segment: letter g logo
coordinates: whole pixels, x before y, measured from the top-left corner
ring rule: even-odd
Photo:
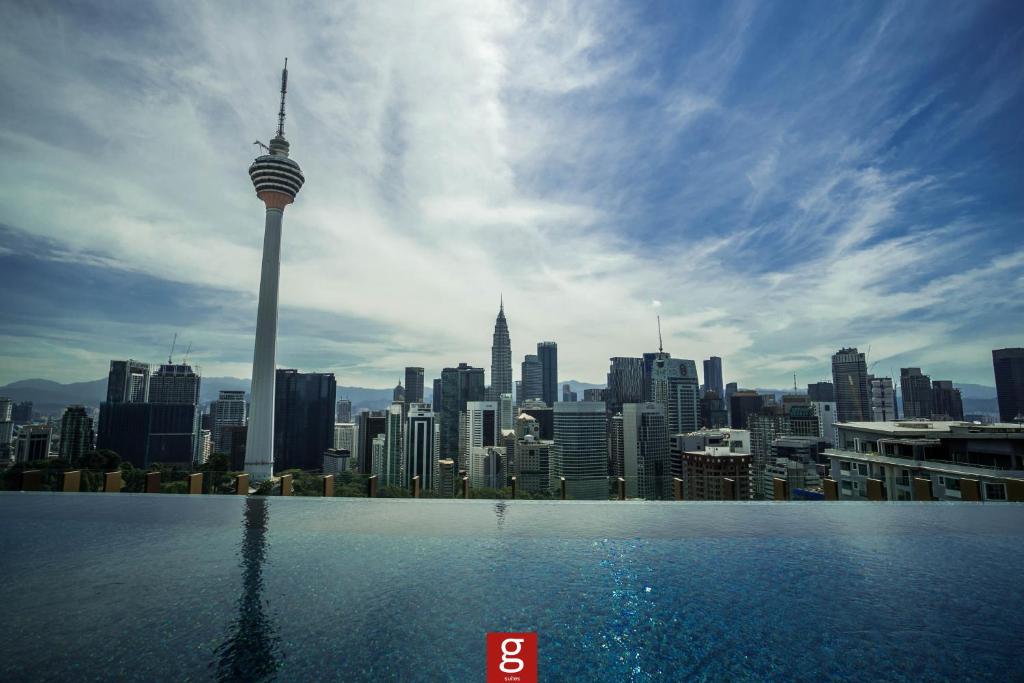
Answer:
[[[487,683],[538,683],[538,637],[536,632],[487,632],[486,637],[486,655]]]
[[[525,664],[523,660],[515,655],[520,655],[522,648],[523,638],[507,638],[502,641],[501,646],[502,657],[499,666],[500,670],[505,673],[518,673],[524,668]]]

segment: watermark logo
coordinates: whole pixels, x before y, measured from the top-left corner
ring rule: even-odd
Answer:
[[[537,683],[537,634],[533,632],[513,633],[489,632],[487,636],[487,683]]]

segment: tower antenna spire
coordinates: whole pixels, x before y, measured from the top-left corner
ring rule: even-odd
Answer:
[[[287,77],[288,73],[287,66],[287,58],[285,58],[285,63],[282,71],[281,86],[281,97],[279,115],[278,113],[279,123],[277,133],[277,137],[284,137],[285,103],[287,88]]]
[[[660,315],[658,315],[657,318],[658,333],[659,341],[659,354],[663,353],[662,335],[661,331],[660,320]]]

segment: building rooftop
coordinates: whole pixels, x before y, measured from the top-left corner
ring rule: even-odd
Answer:
[[[840,429],[846,427],[891,436],[906,436],[915,437],[923,435],[936,436],[944,434],[956,435],[961,434],[997,434],[1005,437],[1007,433],[1024,435],[1024,426],[1014,423],[979,424],[961,421],[908,421],[868,422],[856,422],[836,423],[836,427]]]
[[[959,464],[942,461],[928,460],[920,460],[882,455],[873,452],[865,453],[835,449],[827,449],[824,454],[831,458],[877,462],[882,464],[913,468],[927,469],[931,471],[958,475],[983,476],[1024,479],[1024,470],[1016,470],[1000,469],[979,465]]]

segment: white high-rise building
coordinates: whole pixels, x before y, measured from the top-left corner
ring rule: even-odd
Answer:
[[[643,498],[648,500],[669,498],[671,493],[671,478],[669,452],[669,435],[664,407],[657,403],[623,403],[622,422],[622,437],[623,465],[627,496],[633,498]]]
[[[267,148],[268,153],[256,158],[248,170],[257,195],[265,205],[265,228],[252,377],[252,402],[247,433],[245,469],[256,483],[273,478],[274,454],[274,427],[276,368],[276,347],[282,225],[284,208],[293,202],[304,182],[304,177],[298,164],[289,158],[289,144],[284,138],[285,98],[287,83],[287,60],[282,74],[281,99],[277,132]]]
[[[655,360],[651,371],[652,383],[652,394],[654,401],[664,406],[668,421],[669,434],[687,433],[695,431],[700,427],[700,405],[699,384],[695,361],[683,359],[660,358]]]
[[[212,421],[212,438],[214,451],[223,454],[229,454],[230,445],[225,437],[225,428],[231,426],[245,426],[247,418],[247,406],[245,398],[245,392],[240,390],[223,390],[219,392],[218,400],[211,403],[210,410]]]
[[[513,398],[511,393],[504,393],[499,395],[498,401],[500,430],[510,430],[514,428],[514,407]]]
[[[818,418],[819,429],[818,433],[820,437],[833,444],[836,443],[835,425],[836,421],[836,402],[832,401],[816,401],[811,404],[814,411]]]
[[[554,409],[554,441],[550,453],[551,489],[559,491],[561,477],[565,477],[567,496],[576,499],[607,500],[609,495],[608,477],[608,449],[604,403],[592,402],[556,402]]]
[[[379,479],[384,477],[384,465],[386,458],[386,434],[379,434],[372,439],[371,446],[371,474],[378,476]]]
[[[869,377],[871,416],[872,421],[881,422],[898,420],[893,380],[889,377]]]
[[[479,454],[474,458],[474,449],[482,449],[499,445],[501,436],[498,401],[468,401],[465,410],[461,415],[459,456],[460,460],[460,469],[466,469],[472,486],[482,486],[483,473],[480,469],[484,456]]]
[[[333,444],[335,449],[344,449],[349,451],[353,457],[357,457],[356,448],[356,425],[350,422],[346,423],[335,423]]]

